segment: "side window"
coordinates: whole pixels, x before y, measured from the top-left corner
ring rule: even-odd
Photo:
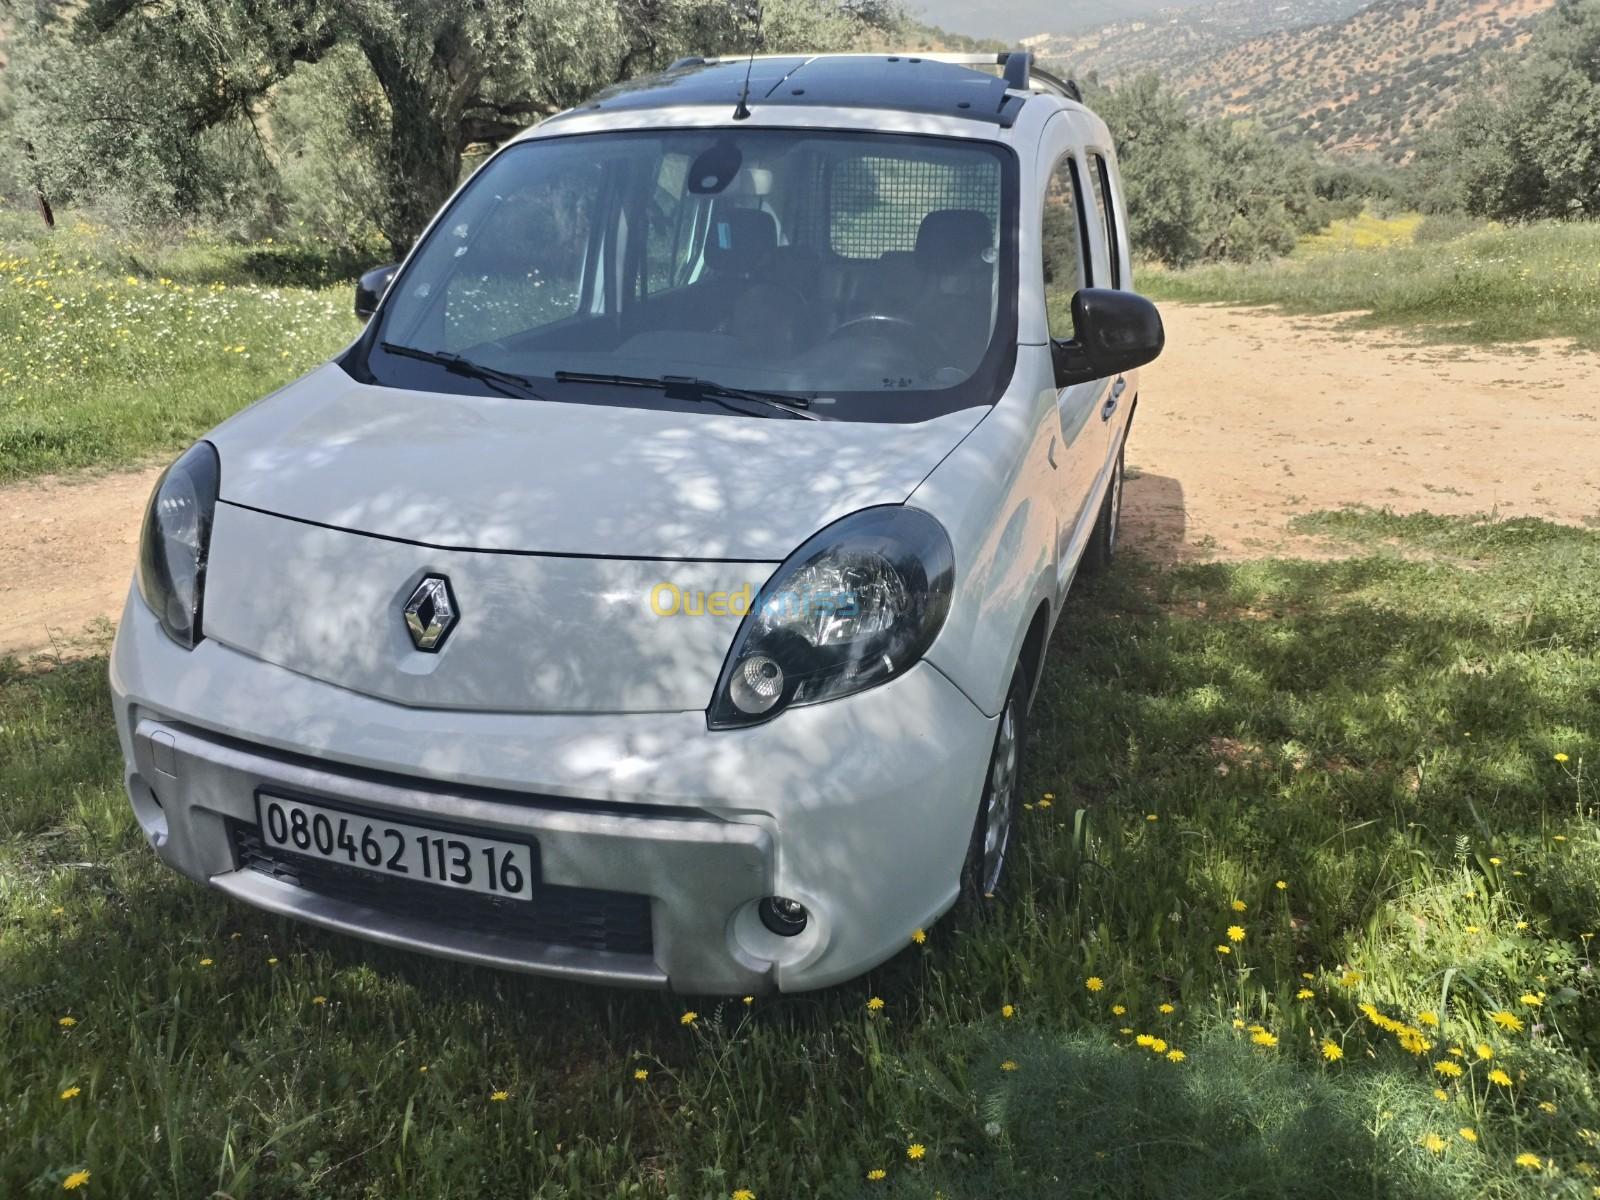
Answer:
[[[685,154],[672,153],[663,156],[647,209],[647,234],[645,280],[645,292],[654,294],[688,283],[693,270],[695,253],[694,224],[699,205],[684,197],[690,158]]]
[[[1076,290],[1092,285],[1092,274],[1084,249],[1083,214],[1077,164],[1070,152],[1059,160],[1048,183],[1045,198],[1041,241],[1050,332],[1052,337],[1066,341],[1074,336],[1071,314],[1071,302]]]
[[[477,230],[462,224],[450,232],[458,267],[448,282],[443,308],[443,349],[458,352],[494,339],[528,331],[576,315],[580,308],[585,262],[600,196],[601,168],[597,162],[580,169],[536,179],[524,189],[506,194]]]
[[[1090,154],[1089,159],[1092,188],[1100,220],[1105,232],[1106,250],[1102,266],[1106,268],[1106,274],[1112,288],[1122,288],[1122,271],[1118,244],[1116,220],[1111,198],[1110,174],[1108,164],[1101,154]]]

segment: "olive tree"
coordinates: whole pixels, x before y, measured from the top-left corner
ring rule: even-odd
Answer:
[[[82,196],[121,194],[137,216],[181,218],[201,212],[221,188],[223,166],[204,152],[205,133],[225,124],[247,125],[270,148],[273,95],[295,70],[347,47],[365,61],[387,117],[378,135],[382,193],[369,198],[373,221],[397,251],[408,245],[458,181],[463,153],[472,145],[496,142],[614,81],[662,65],[682,52],[746,50],[757,44],[755,12],[749,5],[712,0],[93,0],[74,6],[38,0],[2,0],[15,26],[13,70],[17,98],[16,133],[35,145],[42,177],[52,189]],[[761,24],[762,47],[834,48],[848,43],[866,23],[890,20],[889,0],[768,0]]]

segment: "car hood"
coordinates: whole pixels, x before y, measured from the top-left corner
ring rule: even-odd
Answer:
[[[364,385],[330,363],[233,418],[211,435],[222,461],[221,500],[262,512],[346,530],[452,549],[645,559],[779,561],[819,528],[862,507],[902,502],[988,411],[974,408],[912,425],[746,418],[708,406],[703,412],[456,395]]]

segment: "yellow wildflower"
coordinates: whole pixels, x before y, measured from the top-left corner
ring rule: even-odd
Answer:
[[[1353,970],[1347,970],[1341,977],[1339,982],[1342,987],[1349,988],[1353,988],[1359,984],[1362,979],[1360,972]]]
[[[1492,1013],[1491,1018],[1495,1024],[1510,1032],[1521,1032],[1523,1028],[1523,1021],[1510,1011],[1500,1010]]]
[[[1227,928],[1227,936],[1231,941],[1236,943],[1241,942],[1245,939],[1246,934],[1244,929],[1237,925],[1233,925]]]
[[[756,1194],[753,1190],[746,1188],[739,1188],[730,1193],[730,1200],[756,1200]]]
[[[1234,912],[1242,913],[1246,911],[1248,907],[1246,903],[1238,899],[1233,899],[1230,906]]]
[[[1275,1047],[1278,1043],[1278,1038],[1266,1030],[1262,1029],[1252,1034],[1252,1041],[1256,1044],[1265,1047]]]
[[[212,966],[214,961],[211,957],[206,957],[199,960],[199,966],[203,968],[208,968]]]
[[[1543,1161],[1538,1155],[1527,1152],[1518,1155],[1515,1160],[1516,1164],[1533,1170],[1541,1170],[1543,1167]]]
[[[1458,1130],[1459,1136],[1464,1140],[1470,1143],[1476,1143],[1478,1140],[1478,1135],[1475,1129],[1471,1127],[1463,1127]]]
[[[1486,1044],[1480,1043],[1475,1046],[1475,1052],[1479,1060],[1491,1060],[1494,1056],[1493,1048]]]
[[[1335,1062],[1345,1057],[1341,1046],[1330,1040],[1324,1040],[1321,1045],[1321,1054],[1327,1062]]]
[[[70,1028],[76,1025],[78,1022],[76,1018],[69,1015],[65,1015],[58,1019],[58,1025],[64,1028]]]
[[[1296,999],[1304,1000],[1314,998],[1315,994],[1313,990],[1308,988],[1301,988],[1296,994]]]
[[[1216,951],[1220,954],[1226,955],[1231,954],[1231,947],[1221,944],[1216,947]]]
[[[1120,1016],[1125,1015],[1126,1011],[1125,1005],[1119,1004],[1112,1005],[1110,1010],[1113,1015]]]
[[[1172,1014],[1175,1010],[1175,1006],[1170,1003],[1164,1003],[1158,1006],[1158,1011],[1163,1014]]]
[[[1104,983],[1102,978],[1097,976],[1091,976],[1086,980],[1085,985],[1087,989],[1093,993],[1097,993],[1104,989]]]
[[[633,1073],[634,1080],[638,1082],[646,1082],[649,1076],[649,1071],[644,1068],[636,1068]]]
[[[753,1005],[754,1001],[754,996],[743,996],[743,1004],[748,1007]]]
[[[1442,1089],[1436,1088],[1433,1093],[1436,1099],[1442,1102],[1449,1100],[1448,1094]]]
[[[886,1171],[881,1168],[873,1168],[866,1173],[866,1180],[874,1182],[881,1181],[886,1178]]]
[[[1423,1148],[1438,1155],[1444,1151],[1446,1144],[1444,1139],[1435,1133],[1430,1132],[1421,1139],[1420,1144]]]
[[[1152,1035],[1144,1034],[1139,1034],[1135,1040],[1137,1045],[1144,1048],[1148,1048],[1152,1046],[1155,1040]]]
[[[1166,1058],[1173,1063],[1180,1063],[1186,1060],[1186,1054],[1180,1049],[1175,1048],[1167,1052]]]
[[[684,1026],[693,1026],[698,1019],[698,1014],[695,1010],[684,1011],[680,1018],[680,1024]]]
[[[1282,891],[1286,890],[1288,886],[1287,882],[1284,880],[1278,880],[1275,884],[1276,889]]]
[[[1563,752],[1556,752],[1553,757],[1555,762],[1562,763],[1569,761],[1569,756]]]
[[[1512,1081],[1510,1076],[1502,1069],[1496,1068],[1488,1073],[1487,1078],[1489,1082],[1499,1086],[1508,1088],[1512,1086]]]
[[[82,1169],[69,1174],[63,1181],[63,1190],[76,1190],[86,1184],[90,1177],[90,1170]]]
[[[1155,822],[1159,820],[1159,816],[1156,814],[1148,814],[1146,817],[1147,822]]]
[[[907,1147],[906,1155],[909,1160],[914,1161],[920,1161],[926,1156],[926,1147],[921,1143],[914,1143]]]
[[[74,1085],[63,1090],[60,1094],[60,1099],[64,1101],[72,1099],[81,1094],[81,1087]]]
[[[324,1006],[327,1004],[327,1000],[326,996],[320,995],[313,996],[311,1001],[314,1006]]]
[[[1012,1004],[1004,1004],[1000,1010],[1002,1018],[1008,1020],[1013,1018],[1016,1010]]]
[[[1544,1101],[1539,1104],[1540,1110],[1548,1115],[1555,1115],[1558,1110],[1555,1103],[1548,1101]]]
[[[1438,1074],[1452,1078],[1460,1077],[1463,1072],[1459,1064],[1448,1060],[1442,1060],[1435,1063],[1433,1068]]]
[[[1532,1007],[1538,1007],[1542,1006],[1542,997],[1531,993],[1525,993],[1519,997],[1520,1003]]]
[[[268,957],[266,961],[268,966],[274,966],[278,965],[279,959],[273,955],[272,957]]]
[[[911,940],[916,944],[924,944],[927,937],[926,931],[918,927],[911,936]]]
[[[1000,1062],[1000,1069],[1004,1072],[1015,1072],[1018,1068],[1018,1064],[1013,1060],[1008,1060]]]
[[[1162,1038],[1153,1038],[1149,1047],[1155,1054],[1163,1054],[1168,1050],[1168,1045]]]
[[[873,996],[866,1003],[866,1007],[869,1011],[874,1012],[881,1011],[885,1006],[885,1002],[881,997]]]
[[[498,1090],[491,1093],[489,1098],[491,1102],[506,1102],[509,1098],[509,1092],[505,1090]]]

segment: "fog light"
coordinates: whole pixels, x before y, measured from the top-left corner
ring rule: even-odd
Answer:
[[[754,716],[769,711],[781,698],[784,688],[784,674],[777,661],[765,655],[757,654],[745,659],[736,665],[729,683],[729,697],[741,713]]]
[[[805,929],[809,915],[803,905],[794,900],[778,897],[768,897],[761,901],[758,909],[760,918],[764,926],[773,933],[785,937],[794,937]]]

